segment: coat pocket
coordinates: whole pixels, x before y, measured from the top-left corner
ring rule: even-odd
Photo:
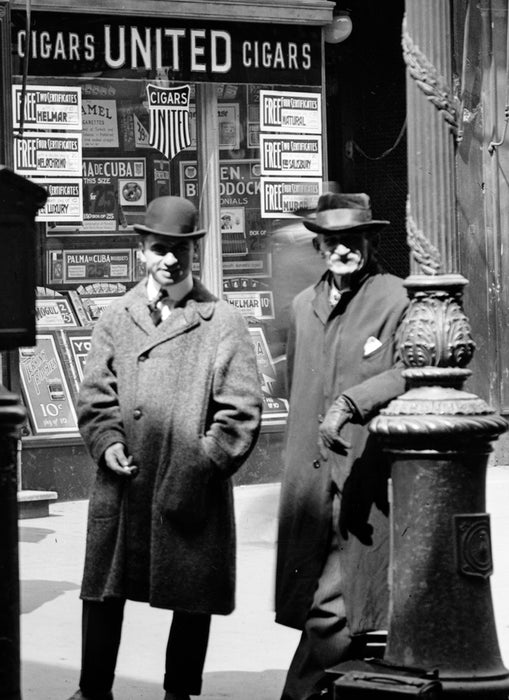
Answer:
[[[193,447],[188,446],[185,451],[179,450],[181,459],[173,458],[162,479],[158,490],[157,501],[160,512],[174,523],[189,529],[199,529],[203,527],[207,519],[209,508],[210,483],[214,466],[204,452],[199,439]]]
[[[394,344],[394,338],[389,338],[375,350],[362,358],[360,366],[361,380],[364,380],[377,374],[393,366]]]
[[[94,519],[107,519],[119,516],[121,510],[125,484],[125,480],[107,468],[98,468],[90,499],[89,508],[89,518]]]

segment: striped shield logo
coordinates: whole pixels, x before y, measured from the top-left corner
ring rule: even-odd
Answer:
[[[166,158],[172,159],[182,150],[191,144],[189,117],[190,85],[173,88],[161,87],[149,84],[147,90],[150,118],[149,145],[164,154]]]

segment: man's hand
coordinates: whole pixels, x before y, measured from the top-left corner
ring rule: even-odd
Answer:
[[[324,447],[339,454],[346,454],[346,451],[352,446],[349,442],[340,436],[340,432],[344,425],[351,420],[353,413],[351,407],[344,398],[340,397],[331,405],[319,427],[319,446],[323,457]]]
[[[125,452],[125,447],[123,443],[117,442],[109,446],[104,453],[104,460],[106,467],[107,467],[117,474],[124,477],[135,477],[139,470],[139,468],[132,464],[133,456],[127,456]]]

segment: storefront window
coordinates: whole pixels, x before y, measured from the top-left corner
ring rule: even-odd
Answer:
[[[205,222],[218,252],[210,258],[196,257],[195,274],[213,272],[220,288],[212,289],[245,314],[256,347],[265,402],[264,423],[267,430],[282,430],[287,412],[284,377],[288,308],[292,296],[314,278],[317,267],[310,244],[300,257],[281,232],[296,225],[295,210],[316,205],[324,177],[321,89],[321,41],[319,28],[174,22],[73,14],[35,13],[28,43],[24,13],[13,12],[12,158],[14,170],[46,187],[49,195],[45,208],[39,212],[40,256],[37,309],[38,347],[20,351],[20,383],[30,414],[30,430],[34,435],[77,433],[74,405],[93,325],[111,299],[129,289],[144,276],[133,225],[143,221],[147,204],[155,197],[168,194],[188,197],[204,214],[212,191],[215,200]],[[210,147],[203,141],[210,139],[216,167],[209,168]],[[202,100],[205,88],[213,100]]]

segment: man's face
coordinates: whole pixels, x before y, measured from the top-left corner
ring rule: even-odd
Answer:
[[[166,287],[179,283],[191,273],[194,250],[194,239],[178,239],[167,236],[152,234],[148,234],[143,241],[141,251],[142,258],[146,264],[148,272],[160,286]]]
[[[337,233],[325,235],[319,233],[319,246],[326,262],[328,268],[334,275],[341,276],[350,275],[360,270],[365,264],[368,258],[369,242],[366,234],[358,232],[359,233]]]

